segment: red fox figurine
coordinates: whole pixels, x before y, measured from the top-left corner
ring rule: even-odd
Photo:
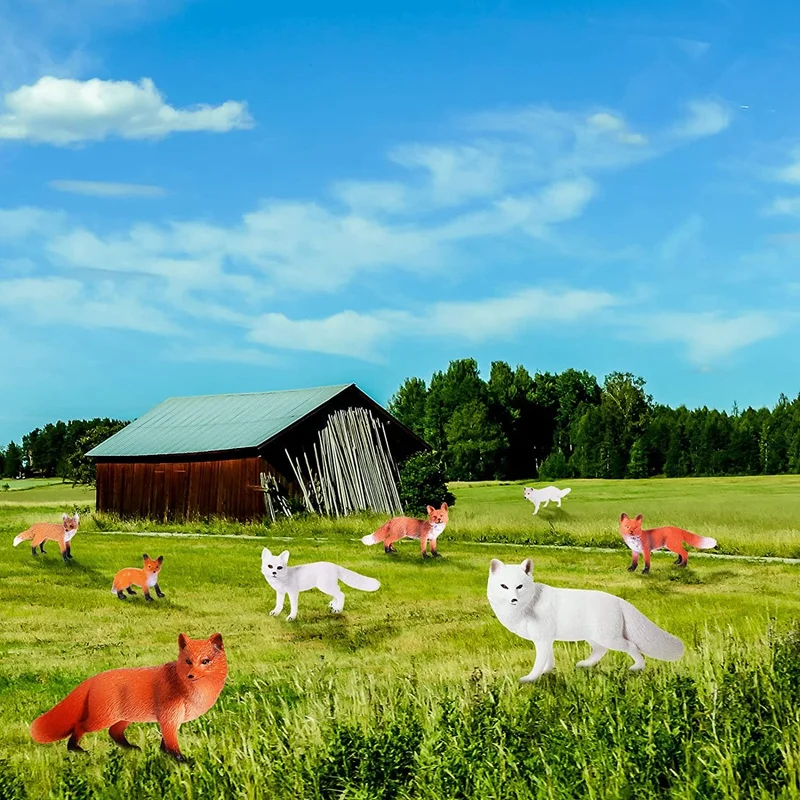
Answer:
[[[150,587],[154,588],[157,596],[161,599],[165,596],[158,585],[158,577],[163,561],[163,555],[154,560],[149,558],[147,554],[143,554],[143,569],[126,568],[119,571],[114,577],[111,592],[121,600],[125,600],[125,591],[132,595],[137,593],[130,587],[134,585],[139,586],[143,589],[145,599],[151,602]]]
[[[688,560],[688,553],[684,546],[684,543],[700,549],[709,549],[715,547],[717,543],[715,539],[708,537],[703,537],[682,529],[672,526],[642,530],[643,515],[639,515],[634,519],[630,519],[627,514],[623,513],[620,519],[620,534],[627,545],[632,551],[632,562],[627,571],[636,571],[638,564],[639,554],[643,552],[645,564],[643,575],[650,572],[650,555],[653,550],[668,549],[677,554],[676,565],[686,567]]]
[[[215,704],[226,679],[228,668],[221,634],[215,633],[208,639],[190,639],[181,633],[178,638],[179,655],[177,660],[157,667],[124,668],[105,671],[83,681],[67,697],[34,721],[30,730],[33,740],[39,743],[50,743],[69,737],[67,750],[84,752],[79,743],[84,734],[108,728],[111,738],[123,748],[140,749],[126,740],[125,731],[132,722],[158,722],[162,735],[161,749],[180,761],[184,759],[179,747],[178,730],[181,723],[199,718]]]
[[[431,556],[436,557],[440,555],[437,551],[437,538],[444,530],[448,521],[448,506],[445,501],[438,510],[431,506],[427,505],[428,520],[423,520],[407,517],[395,517],[388,521],[380,528],[372,534],[365,536],[360,540],[367,545],[383,542],[385,554],[395,553],[394,542],[406,537],[420,540],[421,554],[423,558],[429,557],[427,551],[427,543],[430,542]]]
[[[78,531],[79,523],[79,515],[77,511],[73,516],[68,516],[66,513],[62,514],[62,524],[46,523],[36,523],[27,530],[17,536],[12,542],[15,547],[23,541],[30,540],[32,555],[37,556],[36,548],[39,547],[39,552],[45,553],[44,547],[45,541],[53,541],[58,542],[63,560],[66,562],[73,557],[71,553],[71,540]]]

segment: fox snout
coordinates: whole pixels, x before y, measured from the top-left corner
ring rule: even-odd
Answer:
[[[512,598],[510,602],[513,605],[518,603],[518,598],[514,597],[515,598]]]

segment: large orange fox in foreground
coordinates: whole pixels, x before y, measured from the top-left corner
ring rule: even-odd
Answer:
[[[439,557],[436,544],[438,536],[444,531],[448,521],[448,505],[445,501],[438,510],[431,506],[427,505],[428,520],[423,520],[407,517],[396,517],[391,519],[375,532],[362,538],[361,542],[367,545],[383,542],[385,554],[397,553],[393,544],[403,538],[419,539],[422,558],[428,558],[427,543],[430,542],[430,556]]]
[[[162,735],[161,749],[180,761],[184,759],[179,747],[178,730],[181,723],[198,718],[214,705],[226,679],[228,668],[221,634],[216,633],[206,640],[190,639],[181,633],[178,638],[179,658],[162,666],[115,669],[100,673],[82,682],[63,700],[31,724],[31,736],[37,743],[48,743],[69,737],[68,750],[84,752],[79,743],[83,734],[108,728],[111,738],[123,748],[140,749],[126,740],[125,730],[133,722],[158,722]]]
[[[676,565],[686,567],[688,560],[688,553],[684,546],[684,542],[699,549],[709,549],[715,547],[717,543],[714,538],[700,536],[685,530],[672,526],[642,530],[643,515],[639,515],[634,519],[629,518],[627,514],[623,513],[620,519],[620,533],[624,541],[632,551],[632,562],[627,571],[636,571],[638,564],[639,554],[643,552],[645,564],[643,575],[650,572],[650,555],[652,551],[666,548],[677,554]]]
[[[71,540],[78,531],[79,523],[79,515],[77,511],[73,516],[68,516],[66,513],[62,514],[62,524],[46,523],[36,523],[27,530],[17,536],[12,542],[15,547],[23,541],[31,540],[32,555],[37,556],[36,548],[39,547],[41,553],[45,553],[44,547],[45,541],[56,541],[59,545],[62,557],[65,562],[72,558],[71,549]]]

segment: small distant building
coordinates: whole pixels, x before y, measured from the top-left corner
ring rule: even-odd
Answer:
[[[354,384],[272,392],[169,398],[87,453],[97,464],[97,510],[129,518],[149,518],[175,521],[214,516],[243,520],[262,519],[271,510],[268,487],[279,489],[287,496],[301,499],[310,510],[339,515],[363,508],[390,511],[398,510],[396,467],[410,455],[430,447]]]

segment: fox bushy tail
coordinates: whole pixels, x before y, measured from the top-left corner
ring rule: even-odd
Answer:
[[[31,737],[38,743],[50,743],[69,737],[81,718],[85,709],[88,692],[88,688],[84,683],[75,688],[70,694],[51,709],[34,720],[30,728]]]
[[[339,572],[338,577],[344,584],[352,588],[364,591],[377,591],[380,587],[380,582],[376,579],[365,576],[343,567],[339,567]]]
[[[716,546],[717,542],[716,539],[709,537],[705,537],[686,531],[682,531],[682,537],[684,542],[698,549],[710,549]]]
[[[27,530],[15,537],[13,541],[13,546],[18,546],[21,542],[26,541],[32,539],[34,534],[32,528]]]
[[[390,533],[390,521],[387,521],[386,523],[373,533],[362,537],[361,542],[366,545],[372,545],[384,541]]]
[[[657,626],[641,612],[628,602],[621,600],[624,624],[624,638],[634,643],[644,655],[660,660],[669,661],[676,661],[681,658],[684,652],[684,645],[681,640]]]

